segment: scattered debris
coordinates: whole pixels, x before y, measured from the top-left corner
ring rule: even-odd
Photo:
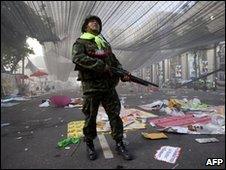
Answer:
[[[158,118],[154,118],[150,120],[151,123],[158,127],[162,127],[179,126],[187,126],[187,125],[199,123],[206,124],[211,122],[211,117],[208,115],[200,117],[194,117],[193,114],[187,114],[183,116],[163,116]]]
[[[135,109],[124,109],[124,112],[121,113],[120,116],[122,119],[124,127],[124,130],[139,129],[144,129],[146,125],[144,122],[144,118],[145,120],[148,118],[152,117],[156,117],[156,115],[146,112]],[[100,107],[98,111],[97,120],[97,132],[110,132],[111,130],[110,123],[108,119],[108,117],[103,107]],[[83,136],[83,134],[82,129],[84,125],[84,121],[73,121],[68,123],[68,137],[79,137]],[[139,121],[142,120],[142,122]]]
[[[63,148],[67,149],[64,147],[66,147],[71,144],[78,144],[76,143],[80,142],[80,138],[70,137],[63,139],[58,142],[57,145],[59,148]]]
[[[68,123],[68,128],[67,133],[68,131],[67,137],[72,137],[79,138],[84,136],[83,133],[83,128],[85,121],[83,120],[79,121],[73,121]]]
[[[212,114],[211,117],[212,122],[214,125],[218,125],[222,126],[225,125],[225,117],[222,116],[218,114]]]
[[[174,98],[170,98],[169,100],[162,100],[154,101],[153,103],[139,106],[141,108],[149,111],[156,110],[162,111],[166,113],[166,114],[175,115],[182,115],[184,111],[204,111],[208,110],[208,107],[210,107],[206,104],[202,104],[200,100],[196,98],[190,100],[188,101],[185,97],[183,100],[179,100]]]
[[[66,108],[75,108],[82,107],[82,105],[76,104],[78,105],[68,104],[70,105],[63,107]]]
[[[157,116],[151,113],[150,113],[136,109],[127,109],[123,107],[123,105],[122,104],[121,109],[120,116],[123,122],[124,128],[125,130],[140,129],[144,129],[146,124],[145,124],[147,119],[153,117],[157,117]],[[108,117],[103,107],[99,107],[97,118],[97,131],[100,132],[107,132],[111,130],[109,120],[108,122]]]
[[[9,123],[1,123],[1,128],[5,126],[9,126],[11,124]]]
[[[18,96],[13,96],[15,97],[10,97],[6,99],[1,99],[1,103],[3,103],[11,101],[25,101],[30,100],[30,98]]]
[[[71,98],[67,96],[53,96],[51,97],[49,98],[51,99],[42,100],[42,104],[39,105],[39,107],[48,107],[52,105],[53,106],[58,107],[71,108],[75,108],[79,107],[78,108],[82,107],[82,102],[83,102],[82,98]]]
[[[63,96],[59,95],[60,96],[54,96],[50,97],[50,100],[53,105],[57,107],[63,107],[68,106],[71,102],[71,98],[67,96]]]
[[[155,155],[155,159],[162,161],[164,161],[170,163],[175,163],[177,159],[179,156],[181,148],[177,147],[166,146],[162,146],[156,153]]]
[[[155,132],[149,133],[141,132],[141,133],[145,138],[154,139],[161,139],[164,138],[162,139],[168,138],[164,133],[160,132]]]
[[[199,143],[206,143],[215,142],[219,142],[219,140],[215,138],[196,138],[198,139],[194,139]]]
[[[206,124],[196,124],[185,126],[171,126],[163,128],[159,128],[156,130],[160,131],[163,131],[176,133],[193,134],[225,134],[225,126],[221,126],[212,124],[213,123],[210,123]]]
[[[175,108],[179,109],[180,107],[181,109],[182,104],[179,100],[175,99],[169,99],[167,104],[170,109]]]
[[[158,129],[156,130],[169,132],[176,133],[188,134],[188,128],[187,127],[175,126],[169,126],[171,127],[167,127],[162,129]]]
[[[20,103],[1,103],[1,107],[10,107],[18,104]]]
[[[149,110],[150,111],[155,110],[159,110],[164,104],[164,102],[163,102],[159,100],[154,102],[153,103],[139,106],[141,108],[145,110]]]
[[[46,101],[39,105],[39,107],[49,107],[50,105],[50,101],[47,99]]]
[[[83,106],[83,99],[81,98],[73,98],[72,97],[71,102],[68,106],[65,106],[65,108],[75,108],[79,107],[79,108]]]

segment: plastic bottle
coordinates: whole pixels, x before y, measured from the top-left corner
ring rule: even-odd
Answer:
[[[75,144],[79,142],[81,140],[78,138],[69,137],[69,138],[64,139],[58,142],[57,145],[59,148],[63,148],[71,144]]]

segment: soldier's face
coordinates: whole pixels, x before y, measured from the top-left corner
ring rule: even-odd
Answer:
[[[100,27],[99,23],[95,20],[93,20],[89,21],[89,23],[87,25],[87,32],[91,32],[98,33],[100,31]]]

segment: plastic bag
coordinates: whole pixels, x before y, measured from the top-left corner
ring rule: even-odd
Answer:
[[[59,148],[64,148],[71,144],[76,144],[80,142],[80,138],[68,137],[70,138],[63,139],[58,142],[57,145]]]

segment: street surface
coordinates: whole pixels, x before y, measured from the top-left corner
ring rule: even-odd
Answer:
[[[98,155],[98,159],[94,161],[87,161],[85,143],[82,141],[72,155],[74,145],[67,150],[60,149],[56,148],[57,142],[62,138],[67,136],[67,124],[72,121],[85,119],[80,109],[76,108],[53,108],[55,107],[40,108],[41,101],[48,98],[54,94],[49,94],[33,98],[28,101],[23,101],[19,104],[11,107],[1,108],[1,123],[11,123],[7,126],[1,127],[1,168],[6,169],[95,169],[175,169],[225,169],[225,139],[225,135],[196,135],[165,133],[169,139],[148,140],[142,137],[140,132],[147,132],[154,128],[147,124],[147,129],[139,130],[134,130],[126,132],[126,139],[129,151],[134,155],[134,160],[130,161],[125,161],[115,153],[115,143],[109,134],[104,135],[112,153],[114,158],[105,159],[101,145],[97,137],[94,142]],[[191,99],[195,97],[199,99],[204,103],[214,105],[224,105],[225,101],[225,95],[224,91],[208,92],[189,90],[185,90],[169,91],[165,90],[164,92],[160,92],[140,94],[136,94],[133,92],[120,92],[119,96],[126,96],[126,105],[133,107],[143,104],[151,103],[156,100],[161,100],[171,98],[183,99],[184,98]],[[181,148],[180,154],[175,164],[173,164],[157,160],[153,157],[162,146],[172,146]],[[219,166],[207,166],[205,165],[208,158],[220,158],[224,160],[224,163]],[[214,137],[218,139],[219,143],[211,143],[201,144],[195,141],[196,138],[203,138],[206,137]],[[67,95],[72,98],[81,97],[76,91],[68,90],[54,93],[58,95]]]

